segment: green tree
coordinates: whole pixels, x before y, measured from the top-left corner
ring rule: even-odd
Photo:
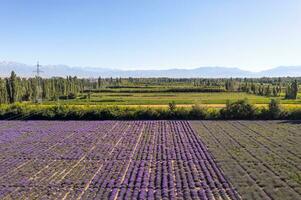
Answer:
[[[173,101],[168,104],[169,110],[170,112],[174,112],[176,109],[176,103]]]
[[[9,101],[11,103],[12,103],[16,102],[17,94],[17,77],[14,71],[12,71],[10,77],[11,78],[6,79],[6,85]]]
[[[296,79],[295,82],[294,80],[291,86],[291,90],[292,94],[291,93],[292,99],[296,99],[298,94],[298,83]]]
[[[265,96],[271,96],[272,91],[271,90],[270,85],[268,85],[265,89]]]
[[[271,99],[270,103],[269,104],[269,117],[273,119],[278,119],[282,111],[281,110],[280,106],[279,101],[278,101],[275,99]]]
[[[285,98],[288,99],[296,99],[298,94],[298,81],[296,80],[295,79],[292,83],[287,85],[286,93]]]
[[[101,77],[98,77],[97,87],[98,89],[101,88],[102,82],[102,81]]]
[[[231,103],[228,101],[226,106],[227,107],[220,110],[221,117],[224,119],[251,119],[255,118],[255,111],[256,111],[253,105],[247,102],[249,101],[245,100],[239,100],[239,101]]]
[[[6,87],[5,80],[0,78],[0,104],[7,103],[7,92]]]

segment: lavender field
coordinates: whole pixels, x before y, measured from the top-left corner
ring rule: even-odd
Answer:
[[[0,121],[0,199],[7,199],[143,199],[237,199],[241,198],[208,151],[199,134],[192,129],[190,122],[184,121],[70,121],[66,122],[60,121]]]
[[[291,200],[301,200],[301,121],[195,121],[190,123],[198,133],[214,157],[214,159],[224,172],[229,180],[237,190],[240,195],[243,199],[268,199]]]

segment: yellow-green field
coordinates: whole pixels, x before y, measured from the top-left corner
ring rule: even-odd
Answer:
[[[79,95],[78,98],[70,100],[60,100],[57,102],[49,101],[43,103],[47,105],[56,103],[60,104],[77,105],[101,105],[120,106],[124,106],[161,107],[166,107],[169,103],[173,101],[180,107],[189,107],[196,104],[206,107],[220,108],[225,106],[228,101],[232,102],[243,99],[248,99],[249,102],[259,107],[265,106],[269,103],[271,99],[270,97],[256,96],[256,95],[239,92],[227,92],[205,93],[191,92],[163,93],[114,93],[104,92],[102,93],[92,93],[90,99],[86,98],[86,99],[83,98],[86,94]],[[290,109],[301,108],[301,99],[299,98],[296,100],[286,100],[282,97],[276,97],[281,103],[284,108]]]

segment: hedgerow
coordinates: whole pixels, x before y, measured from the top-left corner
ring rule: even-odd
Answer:
[[[278,102],[271,101],[269,108],[257,108],[251,104],[246,99],[231,103],[227,103],[226,107],[221,109],[219,108],[205,108],[198,105],[195,105],[190,108],[184,107],[178,107],[173,103],[169,104],[169,108],[133,107],[109,106],[74,105],[42,105],[38,104],[36,105],[19,103],[8,105],[0,105],[0,119],[3,120],[245,120],[268,119],[288,119],[301,120],[301,110],[286,111],[282,110]]]

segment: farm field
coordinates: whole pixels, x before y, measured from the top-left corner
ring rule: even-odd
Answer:
[[[301,199],[301,121],[296,121],[0,121],[0,199],[122,199],[280,199]]]
[[[243,93],[222,93],[224,92],[216,93],[198,93],[194,92],[184,93],[177,92],[177,93],[164,92],[156,93],[102,93],[91,93],[91,99],[81,99],[80,97],[76,99],[64,100],[59,101],[60,104],[84,104],[109,105],[166,105],[172,101],[176,102],[175,103],[184,105],[187,104],[189,105],[198,103],[199,104],[225,104],[229,100],[235,100],[247,98],[255,102],[260,103],[268,103],[269,99],[264,97],[260,97]],[[48,104],[52,104],[55,102],[49,101],[44,103]],[[88,95],[84,93],[83,95]]]
[[[295,121],[195,121],[191,124],[198,132],[203,141],[207,146],[218,165],[223,171],[242,197],[246,199],[301,199],[301,122]]]
[[[0,121],[0,128],[0,170],[0,199],[138,199],[241,199],[234,189],[229,183],[225,176],[212,158],[201,138],[192,128],[188,121]]]
[[[228,101],[233,102],[239,100],[248,99],[249,102],[253,104],[268,104],[272,98],[266,97],[249,94],[242,92],[181,92],[171,93],[173,92],[147,93],[122,93],[117,92],[115,93],[101,92],[99,93],[92,93],[90,99],[81,99],[81,95],[78,99],[63,100],[59,100],[59,104],[70,104],[75,105],[77,104],[81,105],[83,104],[96,105],[148,105],[158,106],[162,105],[166,105],[172,101],[180,105],[191,105],[195,104],[212,105],[224,105]],[[291,104],[298,105],[301,103],[301,99],[293,100],[284,100],[283,97],[277,97],[282,104]],[[57,102],[49,101],[45,101],[44,104],[52,104]],[[83,95],[87,95],[85,92]]]
[[[177,107],[192,108],[190,107],[196,104],[206,108],[217,108],[217,109],[225,107],[227,102],[233,102],[246,99],[252,104],[259,108],[263,107],[267,108],[272,98],[270,97],[259,96],[242,92],[195,92],[179,92],[173,93],[169,92],[149,93],[122,93],[116,92],[112,93],[103,92],[99,93],[91,93],[91,99],[82,99],[83,96],[87,96],[86,92],[75,99],[52,101],[44,101],[42,105],[69,105],[76,106],[89,105],[90,107],[95,106],[104,106],[135,107],[162,108],[168,108],[168,104],[171,102],[175,102]],[[278,99],[283,109],[289,111],[297,110],[301,109],[301,99],[299,98],[296,100],[285,100],[283,96],[274,98],[274,99]]]

